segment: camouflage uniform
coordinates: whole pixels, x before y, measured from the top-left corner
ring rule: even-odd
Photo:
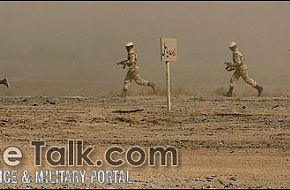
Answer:
[[[133,80],[139,85],[145,86],[149,86],[149,81],[146,80],[141,77],[139,73],[139,68],[137,65],[137,53],[132,49],[128,52],[127,61],[126,65],[129,69],[125,78],[124,83],[123,89],[125,90],[129,90],[128,89]]]
[[[261,95],[263,91],[263,87],[259,86],[256,81],[249,77],[249,75],[247,71],[247,67],[244,63],[244,59],[245,61],[243,54],[238,50],[237,45],[235,42],[231,42],[229,46],[229,47],[233,53],[233,63],[229,63],[229,66],[227,62],[227,65],[226,70],[231,71],[232,69],[232,67],[235,71],[232,76],[230,80],[229,88],[225,96],[231,97],[234,87],[235,82],[241,77],[242,77],[245,82],[254,88],[257,89],[258,93],[258,96],[262,96]]]
[[[256,81],[249,77],[249,75],[247,71],[247,67],[244,63],[244,59],[245,60],[243,55],[237,48],[233,53],[233,66],[235,67],[235,71],[232,76],[230,80],[230,84],[229,85],[230,87],[234,87],[235,82],[238,81],[238,80],[241,76],[245,82],[254,88],[256,87],[257,83]]]
[[[128,53],[127,58],[127,60],[117,63],[118,64],[122,64],[124,69],[127,65],[128,69],[129,69],[125,78],[124,81],[122,96],[125,97],[128,89],[133,80],[139,85],[146,86],[150,86],[153,90],[155,94],[156,90],[156,83],[154,82],[150,82],[142,78],[139,73],[139,68],[137,65],[137,53],[134,51],[133,46],[133,42],[129,42],[128,44],[127,42],[126,48]]]

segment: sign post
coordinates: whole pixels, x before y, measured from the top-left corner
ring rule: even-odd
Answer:
[[[170,72],[170,62],[173,61],[177,61],[177,52],[176,39],[172,38],[162,38],[160,39],[161,51],[161,61],[166,63],[166,78],[167,96],[167,109],[169,113],[171,110],[171,97]]]
[[[166,61],[166,80],[167,96],[167,110],[170,111],[171,111],[171,96],[170,81],[170,62],[168,61]]]

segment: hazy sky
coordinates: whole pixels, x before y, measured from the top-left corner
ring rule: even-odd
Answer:
[[[163,84],[165,77],[165,66],[160,60],[159,37],[177,37],[178,49],[178,62],[172,64],[172,83],[178,85],[216,85],[227,84],[230,74],[224,70],[223,62],[231,59],[231,53],[228,48],[228,44],[232,41],[236,41],[244,54],[251,75],[257,80],[266,85],[290,84],[290,23],[290,2],[0,2],[0,76],[6,76],[12,81],[30,80],[49,81],[81,81],[103,83],[109,88],[121,86],[126,73],[121,67],[116,66],[116,62],[126,58],[126,53],[124,45],[129,40],[135,42],[141,69],[141,73],[144,78],[151,79]]]

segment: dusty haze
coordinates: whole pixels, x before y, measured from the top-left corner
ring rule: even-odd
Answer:
[[[165,88],[165,65],[161,63],[159,52],[159,37],[177,37],[178,49],[178,63],[172,63],[172,90],[187,91],[217,92],[221,89],[226,88],[231,74],[225,71],[223,62],[231,59],[231,53],[228,48],[228,44],[232,41],[236,41],[245,56],[250,75],[265,87],[265,95],[274,95],[270,89],[283,95],[289,95],[290,77],[290,24],[290,2],[284,2],[0,2],[0,77],[8,77],[12,87],[8,91],[4,86],[0,87],[0,95],[43,95],[58,96],[73,95],[94,96],[110,94],[121,90],[126,71],[116,66],[116,62],[126,58],[126,53],[124,45],[128,40],[135,42],[141,69],[141,75],[145,78],[158,82],[161,89]],[[238,86],[252,93],[252,89],[240,81]],[[129,91],[136,89],[135,83]]]

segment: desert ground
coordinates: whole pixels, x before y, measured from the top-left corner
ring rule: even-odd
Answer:
[[[290,188],[290,97],[238,97],[228,98],[220,96],[212,97],[184,96],[172,96],[173,111],[168,114],[166,110],[166,98],[162,96],[149,96],[130,96],[125,99],[116,96],[112,97],[72,97],[20,96],[10,97],[6,96],[0,97],[0,106],[1,153],[6,146],[19,146],[24,153],[24,160],[18,170],[28,169],[34,171],[33,158],[33,149],[29,146],[31,140],[44,139],[50,145],[66,145],[68,139],[82,139],[87,144],[96,146],[102,149],[115,145],[126,147],[137,145],[143,147],[170,145],[179,149],[179,167],[150,167],[144,166],[140,168],[127,167],[131,174],[133,184],[79,184],[75,185],[31,184],[1,184],[2,188],[65,188],[69,187],[90,188]],[[118,113],[119,110],[136,110],[140,111],[124,113]],[[1,160],[1,169],[9,169]]]

